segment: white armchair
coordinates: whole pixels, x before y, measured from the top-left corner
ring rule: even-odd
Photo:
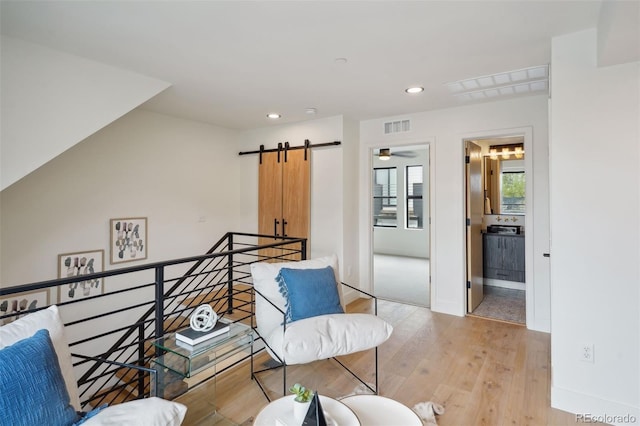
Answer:
[[[82,416],[76,380],[63,324],[60,318],[57,307],[53,305],[46,309],[32,313],[0,328],[0,411],[3,415],[2,421],[12,425],[55,424],[69,425],[82,423],[87,426],[114,425],[177,426],[181,424],[187,411],[184,405],[154,397],[132,401],[96,410],[86,416]]]
[[[345,313],[341,290],[346,284],[339,282],[337,255],[295,262],[271,263],[262,262],[250,264],[255,294],[255,311],[256,331],[265,343],[267,352],[283,367],[284,382],[283,393],[287,391],[286,378],[286,366],[333,358],[374,393],[378,393],[378,378],[377,347],[388,339],[392,332],[392,326],[376,315],[359,313]],[[335,357],[375,348],[375,387],[362,380]],[[260,385],[255,374],[252,367],[252,375]],[[347,286],[355,291],[361,291],[353,287]]]

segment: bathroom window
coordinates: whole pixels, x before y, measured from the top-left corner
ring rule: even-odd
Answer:
[[[501,174],[500,190],[501,198],[501,214],[525,214],[525,175],[524,171],[503,171]]]
[[[374,226],[381,227],[397,227],[397,170],[394,166],[390,168],[374,168],[373,191],[373,220]]]

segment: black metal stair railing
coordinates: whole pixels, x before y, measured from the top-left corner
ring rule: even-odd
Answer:
[[[100,279],[109,284],[109,291],[103,294],[57,304],[65,324],[83,405],[97,406],[103,403],[114,403],[149,396],[151,385],[150,361],[156,354],[151,342],[169,332],[185,326],[192,311],[202,303],[209,303],[217,313],[234,321],[251,321],[252,291],[249,266],[253,262],[288,260],[294,257],[304,259],[306,251],[306,239],[281,237],[277,239],[267,235],[228,232],[207,253],[203,255],[101,272],[82,276],[82,281]],[[0,289],[0,299],[19,298],[27,292],[46,291],[54,295],[79,281],[78,276]],[[18,313],[0,313],[0,325],[17,317],[47,307],[38,307]]]

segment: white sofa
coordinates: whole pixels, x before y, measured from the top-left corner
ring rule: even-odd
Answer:
[[[3,415],[2,424],[9,417],[13,426],[24,424],[53,424],[53,418],[58,419],[59,413],[64,420],[56,420],[56,424],[83,424],[87,426],[107,425],[152,426],[177,426],[181,424],[186,413],[186,407],[181,404],[154,397],[138,400],[94,410],[88,416],[82,413],[76,380],[63,324],[56,306],[51,306],[46,309],[30,314],[0,328],[0,411]],[[44,356],[50,348],[52,356]],[[57,365],[50,360],[57,358]],[[38,332],[46,329],[48,333]],[[36,352],[42,348],[42,354]],[[73,421],[68,420],[75,415]]]

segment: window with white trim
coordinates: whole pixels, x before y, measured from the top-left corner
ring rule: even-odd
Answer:
[[[406,227],[409,229],[423,229],[424,216],[423,205],[423,166],[419,165],[420,166],[406,166],[406,183],[405,187],[406,195]]]
[[[374,168],[373,185],[373,220],[374,226],[381,227],[397,227],[397,169],[394,167],[386,168]]]

